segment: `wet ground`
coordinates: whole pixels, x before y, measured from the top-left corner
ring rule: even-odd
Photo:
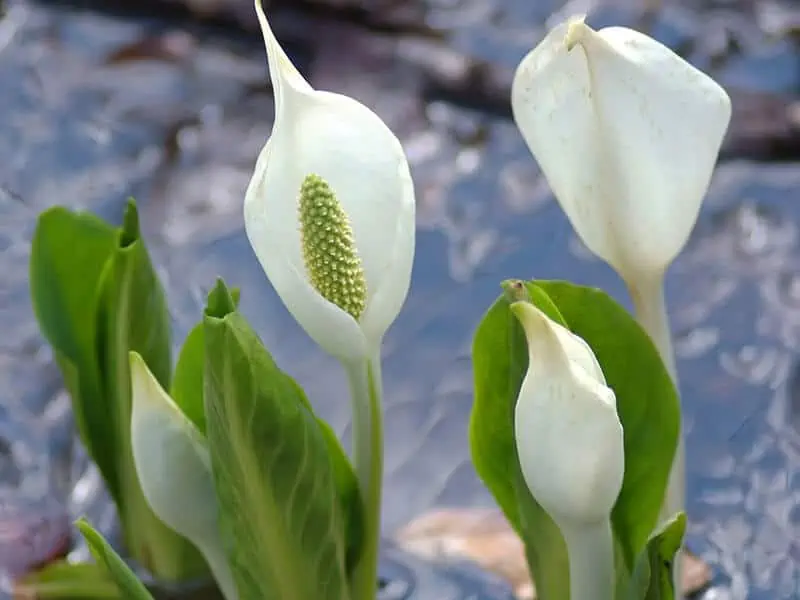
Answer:
[[[575,12],[588,11],[590,25],[625,24],[645,28],[715,76],[732,93],[734,121],[700,221],[688,247],[669,273],[668,302],[675,329],[688,442],[690,547],[711,563],[716,577],[704,600],[777,600],[800,597],[800,87],[800,9],[794,0],[663,1],[663,7],[620,1],[502,0],[430,0],[424,4],[381,2],[369,13],[354,0],[341,0],[345,10],[312,10],[319,0],[274,7],[274,29],[315,86],[348,93],[374,108],[400,136],[409,156],[418,190],[418,247],[411,295],[385,343],[387,468],[384,522],[387,533],[434,506],[490,506],[493,500],[477,480],[468,460],[466,430],[471,400],[470,347],[472,329],[507,277],[565,278],[606,289],[628,304],[617,276],[581,248],[509,117],[508,88],[513,67],[553,21]],[[243,289],[242,308],[280,364],[299,379],[323,415],[344,435],[349,427],[345,381],[335,362],[321,354],[289,317],[263,275],[243,233],[241,202],[253,163],[269,132],[273,113],[264,53],[247,3],[224,4],[208,25],[189,24],[180,5],[150,2],[100,11],[89,2],[67,4],[6,1],[0,36],[0,440],[25,436],[23,447],[0,444],[0,476],[34,496],[43,484],[41,455],[27,450],[49,446],[52,456],[63,457],[70,416],[51,353],[38,334],[28,298],[26,262],[37,213],[54,203],[89,209],[118,222],[126,197],[139,199],[145,233],[168,291],[174,315],[176,348],[199,317],[205,292],[218,275]],[[95,521],[106,527],[114,516],[93,502],[96,476],[82,476],[72,507],[79,512],[94,504]]]

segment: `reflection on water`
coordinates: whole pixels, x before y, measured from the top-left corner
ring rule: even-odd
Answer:
[[[19,1],[3,22],[11,40],[0,55],[0,81],[13,82],[0,97],[0,272],[4,273],[0,295],[0,404],[20,419],[53,430],[46,453],[65,441],[68,418],[52,356],[39,337],[28,301],[26,263],[37,212],[55,203],[87,208],[118,222],[125,198],[133,193],[140,200],[143,226],[173,308],[176,348],[200,316],[204,296],[217,275],[243,289],[242,308],[282,367],[298,378],[324,417],[344,436],[349,430],[345,381],[337,364],[318,350],[289,317],[266,280],[244,237],[240,203],[254,160],[269,131],[272,113],[262,49],[246,40],[223,40],[189,30],[177,34],[194,45],[178,60],[121,60],[144,33],[176,36],[173,27],[42,7]],[[511,122],[426,96],[425,78],[395,55],[391,41],[365,38],[350,61],[305,56],[312,79],[334,89],[348,90],[375,108],[400,135],[413,165],[419,201],[418,244],[411,294],[385,345],[387,466],[384,523],[388,532],[435,505],[490,506],[493,500],[477,480],[468,460],[466,430],[471,399],[470,346],[472,329],[507,277],[565,278],[604,288],[628,305],[621,281],[580,246]],[[800,448],[793,374],[800,337],[798,226],[800,219],[800,165],[772,166],[733,161],[720,166],[695,236],[669,276],[668,300],[675,328],[688,438],[691,545],[716,569],[718,584],[706,599],[779,599],[796,597],[800,584]],[[447,23],[452,46],[510,67],[541,34],[543,21],[562,3],[472,0],[431,3],[430,24]],[[657,20],[660,38],[688,46],[699,63],[714,61],[706,34],[720,31],[721,20],[676,3]],[[114,513],[97,495],[97,473],[83,471],[71,505],[75,512],[89,511],[94,522],[107,532]],[[743,69],[783,87],[790,65],[775,60],[776,75],[734,60],[720,63],[724,79]],[[745,53],[763,41],[755,29],[732,20],[721,46],[746,38]],[[598,19],[632,21],[622,2],[598,7]],[[0,426],[23,431],[4,416]]]

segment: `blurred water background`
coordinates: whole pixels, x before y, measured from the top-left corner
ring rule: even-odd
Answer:
[[[418,192],[418,246],[411,294],[385,345],[387,463],[384,526],[388,533],[434,506],[492,506],[492,500],[469,464],[466,431],[471,402],[470,341],[476,323],[507,277],[565,278],[602,287],[629,306],[621,281],[580,246],[509,117],[508,90],[514,66],[558,19],[583,11],[594,28],[620,23],[648,31],[718,79],[734,98],[734,119],[702,216],[688,247],[669,273],[667,296],[675,331],[688,442],[690,547],[713,566],[716,579],[703,600],[778,600],[800,597],[800,230],[800,7],[796,0],[388,0],[273,1],[269,8],[277,34],[315,86],[350,94],[375,109],[399,135],[409,156]],[[0,565],[13,571],[47,559],[69,543],[69,520],[86,512],[103,531],[113,530],[114,514],[79,444],[75,444],[69,407],[51,351],[39,335],[30,307],[27,271],[31,235],[39,212],[55,203],[90,210],[118,223],[127,196],[137,197],[147,240],[172,304],[175,350],[200,316],[205,293],[218,275],[243,290],[241,307],[281,366],[298,378],[321,413],[345,436],[349,429],[345,379],[334,361],[321,353],[291,319],[268,284],[243,235],[241,203],[254,161],[270,130],[273,114],[264,52],[249,0],[115,2],[4,0],[0,28]]]

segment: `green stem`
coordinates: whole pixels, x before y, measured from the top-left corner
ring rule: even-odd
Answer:
[[[569,562],[570,596],[571,600],[612,600],[614,596],[615,577],[613,540],[610,519],[603,522],[583,525],[558,524],[566,543]]]
[[[352,600],[375,600],[377,593],[377,572],[380,535],[382,480],[383,472],[382,405],[381,358],[377,355],[367,360],[355,364],[345,365],[351,390],[353,414],[353,449],[354,467],[361,491],[365,512],[364,546],[361,558],[352,575]]]
[[[640,277],[628,283],[629,290],[635,310],[636,318],[652,339],[678,391],[679,387],[677,370],[664,294],[664,272],[654,277]],[[661,510],[661,521],[664,522],[676,513],[685,511],[686,492],[685,453],[685,442],[681,423],[676,451],[671,471],[665,500]],[[682,598],[680,585],[682,571],[682,558],[680,553],[676,556],[674,569],[676,598]]]

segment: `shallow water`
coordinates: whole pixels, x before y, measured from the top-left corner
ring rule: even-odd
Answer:
[[[0,295],[0,425],[13,418],[30,424],[30,442],[15,455],[64,457],[70,429],[68,406],[50,351],[39,336],[28,298],[26,260],[37,213],[54,203],[86,208],[117,222],[127,196],[139,199],[143,227],[173,307],[176,349],[199,317],[205,293],[217,275],[243,290],[241,307],[281,366],[298,378],[321,413],[346,436],[348,415],[345,381],[336,363],[322,354],[287,315],[256,262],[242,231],[241,200],[254,161],[269,132],[273,111],[266,83],[266,63],[257,34],[134,15],[104,14],[71,6],[8,1],[0,27],[0,272],[4,275]],[[418,246],[411,294],[385,345],[387,469],[384,523],[387,533],[435,505],[492,505],[492,499],[475,477],[467,455],[466,430],[471,398],[469,350],[472,329],[507,277],[565,278],[606,289],[628,305],[621,281],[580,246],[508,116],[504,88],[515,62],[538,40],[555,11],[590,9],[591,25],[641,23],[630,1],[564,8],[554,0],[430,0],[422,21],[440,34],[370,32],[347,21],[282,12],[274,20],[280,36],[316,86],[349,93],[373,107],[399,135],[409,155],[418,190]],[[790,23],[790,3],[666,3],[651,22],[653,35],[679,49],[733,90],[737,111],[752,102],[772,119],[759,131],[752,118],[737,117],[692,242],[670,271],[667,296],[675,330],[688,440],[690,547],[713,565],[716,579],[705,599],[795,599],[800,592],[800,381],[796,358],[800,342],[800,150],[780,112],[800,95],[800,41],[779,23]],[[97,477],[89,472],[73,495],[73,511],[89,510],[98,526],[110,528],[114,516],[96,496]],[[31,468],[27,485],[43,485]]]

